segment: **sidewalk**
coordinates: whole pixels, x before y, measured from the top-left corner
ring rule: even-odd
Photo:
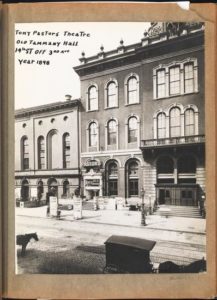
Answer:
[[[76,220],[76,222],[82,222],[94,224],[103,224],[116,225],[128,227],[143,227],[141,224],[141,212],[137,211],[130,211],[126,208],[122,210],[99,210],[95,211],[89,210],[83,210],[82,213],[83,218],[79,220]],[[165,231],[172,231],[206,235],[206,220],[204,219],[189,218],[179,217],[172,217],[172,216],[168,218],[156,215],[148,215],[146,218],[146,229],[153,229]],[[16,215],[20,216],[24,216],[40,218],[46,218],[47,205],[42,207],[34,208],[16,208]],[[61,210],[61,220],[74,221],[73,210]]]

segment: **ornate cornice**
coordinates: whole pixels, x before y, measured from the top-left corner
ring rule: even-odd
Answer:
[[[15,119],[25,117],[29,117],[29,116],[41,113],[55,111],[61,110],[67,108],[75,107],[80,105],[80,99],[73,99],[75,100],[62,101],[44,105],[33,107],[21,109],[16,110],[15,113]]]

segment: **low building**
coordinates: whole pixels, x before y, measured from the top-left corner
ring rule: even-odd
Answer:
[[[23,109],[16,110],[15,115],[15,176],[16,198],[20,199],[24,201],[31,200],[35,198],[42,200],[46,200],[46,194],[53,187],[59,198],[64,197],[69,197],[80,184],[80,161],[79,138],[79,114],[80,100],[71,100],[68,95],[65,101]]]

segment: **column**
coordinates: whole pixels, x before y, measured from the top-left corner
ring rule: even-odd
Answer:
[[[125,180],[125,169],[124,167],[120,167],[119,169],[118,184],[118,196],[121,197],[125,198],[126,183]]]
[[[175,159],[174,164],[174,183],[177,184],[178,182],[178,176],[177,163],[177,159]]]

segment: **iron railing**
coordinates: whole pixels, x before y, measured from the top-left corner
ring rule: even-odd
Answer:
[[[161,138],[157,139],[141,140],[141,148],[146,147],[160,146],[173,145],[189,144],[193,144],[204,143],[205,141],[205,135],[194,135],[192,136],[183,136],[177,137]]]

